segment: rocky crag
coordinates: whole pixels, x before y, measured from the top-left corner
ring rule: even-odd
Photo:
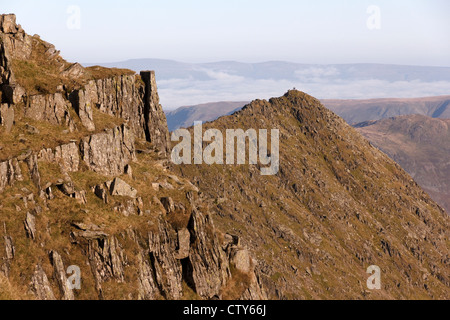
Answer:
[[[28,35],[16,22],[16,16],[0,15],[0,88],[1,94],[0,123],[0,248],[4,248],[0,256],[0,299],[219,299],[263,299],[267,297],[254,266],[258,264],[236,236],[222,233],[216,229],[199,190],[192,183],[168,171],[169,134],[165,116],[160,105],[154,72],[144,71],[137,75],[132,71],[97,67],[86,68],[65,61],[54,46],[35,36]],[[80,290],[71,285],[71,270],[80,270]]]

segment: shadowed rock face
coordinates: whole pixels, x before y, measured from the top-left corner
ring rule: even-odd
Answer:
[[[434,200],[450,213],[450,164],[448,160],[450,157],[450,120],[446,119],[434,119],[426,116],[418,115],[410,115],[387,119],[361,125],[357,130],[377,147],[402,166]]]
[[[6,133],[10,132],[14,123],[14,109],[13,107],[8,105],[9,104],[1,104],[0,107],[0,125],[4,126],[5,128]]]
[[[156,146],[165,154],[169,151],[170,145],[170,139],[168,130],[166,117],[159,102],[159,96],[157,90],[155,71],[141,71],[141,77],[145,84],[144,106],[145,126],[145,133],[147,140]]]

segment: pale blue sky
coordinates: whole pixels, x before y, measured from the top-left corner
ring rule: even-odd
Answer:
[[[0,0],[0,11],[4,13],[15,12],[19,22],[30,35],[37,33],[44,39],[56,45],[66,59],[81,62],[110,62],[138,58],[151,58],[172,59],[187,62],[203,62],[227,60],[254,62],[269,60],[285,60],[294,62],[327,64],[336,63],[379,63],[450,66],[450,0],[318,0],[314,1],[288,0],[178,0],[72,0],[68,1],[44,0]],[[381,8],[381,30],[369,30],[365,24],[369,16],[366,11],[371,4]],[[68,15],[67,10],[70,5],[78,5],[81,11],[81,30],[70,30],[67,26]]]

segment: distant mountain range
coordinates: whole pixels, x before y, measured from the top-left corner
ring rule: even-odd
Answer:
[[[234,113],[250,102],[216,102],[214,103],[208,103],[199,105],[182,107],[175,110],[166,112],[167,120],[170,132],[180,128],[186,128],[192,126],[195,121],[199,121],[206,122],[215,120],[224,115],[228,115]]]
[[[321,101],[325,106],[345,119],[350,124],[354,124],[369,121],[373,121],[402,115],[419,114],[435,118],[450,118],[450,96],[441,96],[437,97],[433,97],[406,99],[386,99],[352,100],[323,100]],[[177,110],[166,112],[167,118],[169,125],[169,130],[173,131],[181,127],[188,127],[192,125],[194,121],[212,121],[224,115],[227,115],[239,109],[249,102],[218,102],[179,108]]]
[[[446,209],[449,214],[450,212],[450,119],[435,119],[421,115],[407,115],[358,125],[358,131],[374,144],[398,163],[418,182],[421,187],[431,195],[433,199]]]
[[[286,90],[294,88],[310,93],[322,99],[363,99],[396,97],[403,98],[409,98],[425,96],[436,96],[449,94],[450,82],[450,67],[407,66],[397,65],[369,64],[315,65],[276,61],[257,63],[243,63],[231,61],[207,63],[184,63],[170,60],[152,59],[138,59],[112,63],[101,63],[102,66],[132,69],[136,71],[145,70],[155,70],[157,77],[162,106],[167,110],[172,110],[182,106],[196,105],[213,101],[251,101],[256,98],[262,98],[266,99],[283,94]],[[85,63],[87,67],[98,63]]]

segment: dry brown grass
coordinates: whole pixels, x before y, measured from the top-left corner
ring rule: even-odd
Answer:
[[[47,49],[43,41],[37,37],[33,37],[32,51],[30,59],[24,60],[13,59],[12,66],[17,82],[23,87],[24,87],[29,95],[54,93],[58,85],[64,85],[68,88],[74,88],[80,86],[83,82],[84,79],[69,79],[61,77],[61,72],[71,65],[59,56],[49,59],[45,53]]]
[[[24,295],[22,291],[18,288],[10,283],[8,279],[3,275],[0,272],[0,301],[9,300],[28,300],[31,298],[27,295]]]
[[[202,300],[203,299],[184,281],[182,282],[183,294],[181,300],[192,301]]]
[[[26,60],[12,59],[12,66],[17,82],[24,87],[29,95],[40,94],[48,94],[55,93],[58,85],[64,85],[69,92],[74,89],[82,87],[88,80],[108,78],[124,75],[135,75],[134,71],[128,69],[108,68],[97,66],[86,68],[86,73],[80,77],[75,79],[61,76],[61,72],[72,66],[60,56],[49,58],[46,54],[47,48],[43,41],[38,37],[33,37],[32,46],[32,53],[30,59]]]
[[[86,69],[93,79],[101,79],[110,78],[123,75],[134,75],[136,72],[132,70],[128,69],[111,68],[107,68],[99,66],[94,66],[90,67],[87,67]]]
[[[230,269],[232,276],[225,287],[223,287],[221,292],[224,300],[235,300],[239,299],[250,286],[251,282],[251,275],[246,273],[241,272],[241,271],[236,269],[233,265],[230,265]]]
[[[179,230],[187,228],[190,220],[191,215],[189,210],[189,212],[183,213],[179,212],[175,212],[168,214],[167,219],[167,220],[170,224],[175,230]]]

